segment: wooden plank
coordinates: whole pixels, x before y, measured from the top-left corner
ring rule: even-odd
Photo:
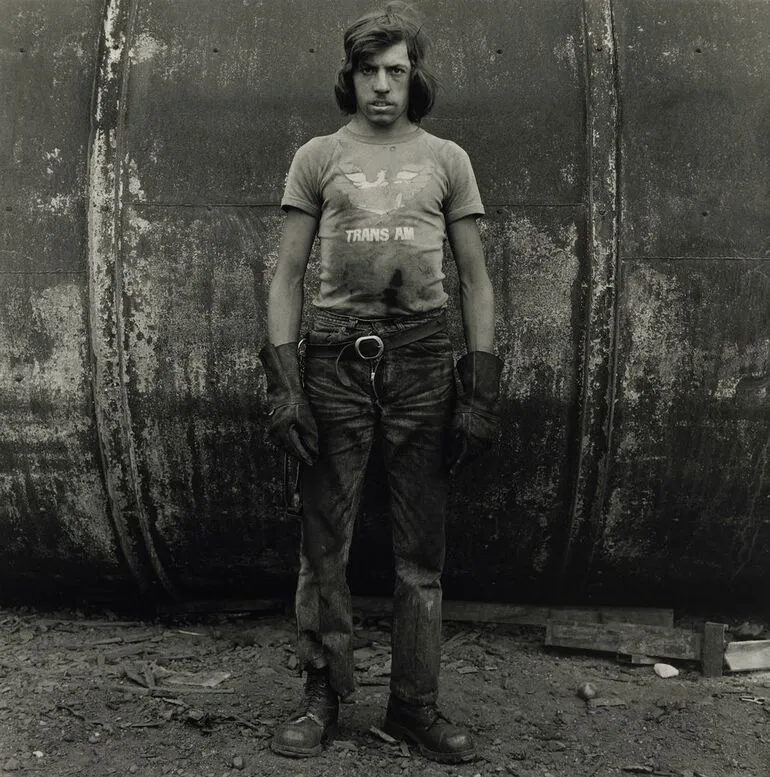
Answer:
[[[446,621],[490,623],[545,626],[551,620],[592,623],[626,622],[668,627],[673,627],[673,610],[664,608],[599,607],[558,607],[445,600],[442,606],[442,618]],[[353,597],[353,609],[366,616],[373,617],[392,614],[392,600],[384,597]]]
[[[551,621],[546,628],[545,645],[614,653],[637,654],[686,660],[700,660],[702,653],[702,635],[688,630],[638,624],[616,623],[594,624]]]
[[[200,600],[190,600],[167,606],[163,612],[167,614],[176,614],[181,613],[190,614],[223,613],[227,612],[232,613],[250,613],[254,612],[283,614],[287,612],[290,606],[286,599],[202,599]]]
[[[663,608],[602,607],[594,608],[587,608],[573,607],[571,608],[551,608],[549,620],[564,621],[580,621],[581,617],[574,617],[577,615],[583,617],[586,622],[612,623],[631,623],[645,625],[667,627],[673,627],[674,623],[673,609]],[[595,613],[599,620],[593,621],[589,618]]]
[[[727,645],[724,656],[729,672],[770,669],[770,640],[748,640],[750,641],[731,642]]]
[[[446,621],[545,626],[550,620],[591,623],[634,623],[667,627],[673,627],[673,609],[663,608],[606,607],[584,607],[578,606],[560,607],[477,602],[454,600],[445,600],[442,605],[442,618]],[[197,614],[211,612],[287,612],[291,606],[289,602],[279,599],[246,599],[242,600],[202,600],[185,602],[180,607],[181,612]],[[391,597],[353,597],[353,607],[356,612],[366,617],[390,616],[393,610]]]
[[[628,654],[618,653],[616,656],[616,660],[621,663],[629,664],[637,666],[651,666],[658,662],[655,658],[642,654]]]
[[[723,670],[725,647],[725,633],[727,628],[726,624],[707,622],[704,625],[702,667],[702,673],[708,677],[719,677],[723,675]]]

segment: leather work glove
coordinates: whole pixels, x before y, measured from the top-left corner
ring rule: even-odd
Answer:
[[[455,473],[460,466],[477,458],[484,452],[490,448],[498,426],[499,418],[498,403],[499,385],[503,362],[494,354],[483,351],[472,351],[458,360],[456,367],[461,386],[454,412],[450,434],[450,442],[448,459],[451,475]]]
[[[268,426],[268,437],[273,443],[309,466],[313,465],[319,453],[317,428],[308,399],[302,387],[297,351],[297,342],[291,342],[276,347],[271,344],[265,345],[259,354],[267,379],[267,394],[270,407]]]

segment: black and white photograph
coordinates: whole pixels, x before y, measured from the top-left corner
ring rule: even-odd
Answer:
[[[768,777],[770,773],[770,0],[0,0],[0,777]]]

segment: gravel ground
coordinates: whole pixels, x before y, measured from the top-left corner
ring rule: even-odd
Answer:
[[[767,777],[770,773],[770,672],[755,672],[705,679],[696,666],[678,663],[679,676],[663,680],[648,666],[623,665],[610,656],[544,648],[542,628],[446,623],[440,706],[451,719],[469,726],[478,742],[479,760],[458,767],[426,762],[412,747],[386,741],[378,730],[387,700],[390,638],[388,620],[361,621],[357,631],[358,692],[342,709],[340,731],[317,759],[293,760],[274,755],[269,748],[271,731],[296,708],[303,686],[293,649],[292,621],[287,617],[240,614],[184,620],[120,620],[112,614],[0,608],[0,775],[103,777],[109,775],[203,777],[248,776],[289,777],[418,775],[422,776],[602,777],[639,774],[680,777]],[[593,682],[599,695],[589,702],[576,693],[582,682]]]

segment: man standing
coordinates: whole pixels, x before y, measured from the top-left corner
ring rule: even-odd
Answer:
[[[286,216],[268,307],[268,343],[259,354],[267,374],[271,438],[304,464],[301,491],[303,507],[299,578],[296,595],[299,658],[306,673],[305,700],[299,715],[278,727],[271,746],[275,752],[296,757],[315,755],[338,717],[339,700],[354,692],[351,601],[346,579],[348,555],[364,474],[376,430],[380,432],[390,493],[395,571],[391,688],[384,729],[394,736],[414,742],[428,759],[461,763],[476,757],[472,739],[465,730],[449,722],[437,709],[441,635],[441,575],[445,556],[444,517],[450,474],[489,446],[496,428],[500,361],[493,353],[494,304],[476,219],[484,211],[468,155],[457,145],[425,132],[418,124],[433,106],[437,83],[424,62],[426,43],[419,23],[400,2],[355,21],[344,33],[345,60],[334,89],[339,106],[352,119],[336,133],[312,139],[298,150],[290,168],[282,203]],[[456,363],[461,391],[456,392],[451,344],[446,330],[442,262],[445,235],[457,265],[467,354]],[[297,347],[307,263],[316,234],[320,242],[320,290],[314,302],[315,318],[308,340],[303,386],[298,363]]]

